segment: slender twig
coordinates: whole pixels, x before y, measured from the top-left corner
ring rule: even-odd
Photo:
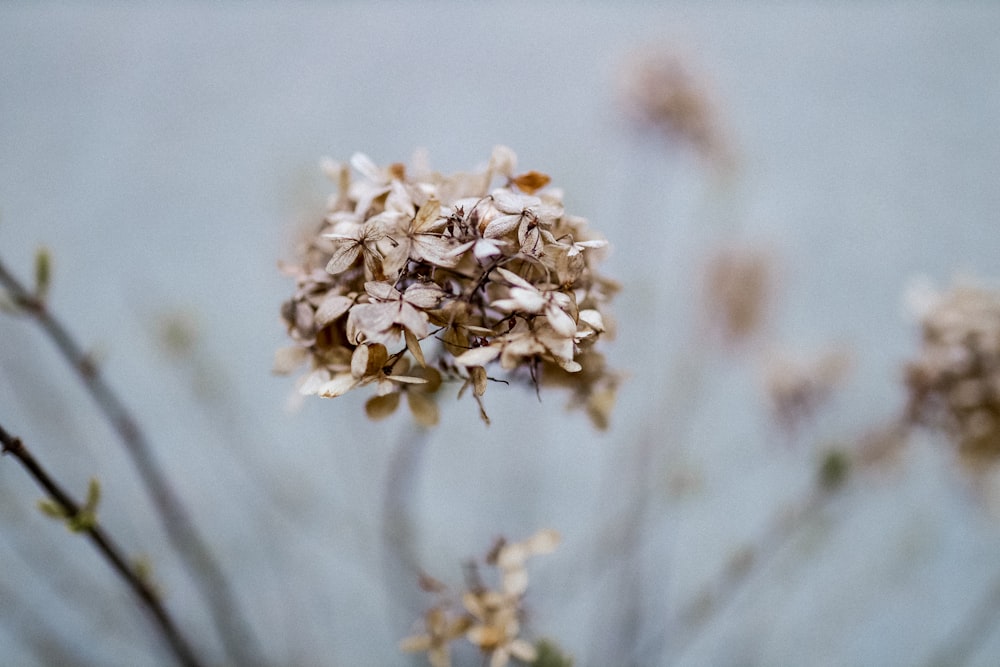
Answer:
[[[201,663],[196,656],[156,594],[149,585],[128,563],[121,550],[94,519],[83,530],[95,547],[107,561],[112,568],[128,585],[151,614],[160,631],[181,664],[191,667],[200,667]],[[81,507],[46,471],[18,437],[12,436],[0,425],[0,441],[2,453],[14,456],[64,513],[67,519],[72,520],[80,515]]]
[[[74,369],[90,395],[120,437],[152,500],[162,526],[173,548],[181,558],[190,576],[196,580],[198,590],[209,609],[215,627],[232,662],[241,665],[260,664],[261,660],[253,633],[220,566],[179,499],[161,471],[148,440],[129,410],[105,381],[97,366],[61,323],[48,309],[44,301],[26,288],[0,261],[0,282],[21,311],[31,316],[52,341],[70,366]]]

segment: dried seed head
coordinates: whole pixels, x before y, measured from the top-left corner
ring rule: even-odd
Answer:
[[[303,251],[297,265],[283,268],[296,279],[295,293],[280,309],[294,347],[280,351],[274,368],[287,373],[300,358],[311,366],[299,386],[302,393],[333,397],[372,383],[378,396],[365,406],[371,419],[390,415],[401,402],[388,396],[405,392],[416,421],[428,426],[439,420],[434,398],[442,381],[471,385],[483,416],[481,400],[493,371],[507,371],[504,380],[548,384],[569,384],[587,397],[600,396],[591,413],[599,424],[605,424],[618,381],[594,346],[606,331],[607,307],[618,286],[597,273],[598,251],[608,243],[590,230],[584,219],[564,214],[560,191],[547,188],[549,176],[532,170],[515,176],[516,159],[510,149],[496,148],[485,172],[444,175],[394,164],[382,169],[361,153],[352,157],[351,164],[362,177],[353,181],[343,167],[329,167],[341,187],[319,230]],[[412,367],[434,369],[436,380],[408,371]]]

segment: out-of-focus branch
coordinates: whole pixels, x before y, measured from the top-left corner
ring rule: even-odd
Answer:
[[[86,389],[119,436],[152,500],[162,526],[172,546],[183,562],[210,611],[215,627],[232,662],[241,665],[261,665],[262,658],[252,631],[219,564],[165,477],[153,454],[152,448],[137,422],[117,395],[104,380],[97,366],[56,317],[49,311],[43,298],[43,289],[36,293],[29,290],[0,262],[0,282],[20,312],[29,315],[52,341],[67,362],[76,372]]]
[[[181,664],[190,667],[200,667],[201,663],[176,626],[168,612],[146,580],[142,577],[128,564],[120,549],[92,516],[85,522],[79,522],[79,526],[112,568],[128,585],[151,614],[160,631]],[[0,425],[0,442],[3,454],[9,454],[17,458],[32,477],[71,522],[80,517],[83,509],[46,471],[18,437],[12,436]]]

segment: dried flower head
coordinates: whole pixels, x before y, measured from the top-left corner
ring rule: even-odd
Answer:
[[[921,304],[915,304],[920,320],[922,343],[918,356],[907,365],[905,375],[909,396],[908,415],[911,421],[943,429],[955,441],[964,459],[972,464],[1000,459],[1000,291],[961,281],[946,292],[925,291]]]
[[[721,162],[729,160],[728,151],[719,126],[716,109],[711,100],[702,77],[695,76],[688,62],[675,53],[657,49],[650,49],[635,54],[626,64],[622,72],[622,95],[626,110],[637,122],[654,129],[667,137],[689,143],[705,158]]]
[[[450,667],[450,648],[453,641],[464,638],[480,649],[489,660],[489,667],[505,667],[512,657],[527,663],[533,663],[538,655],[536,647],[520,636],[523,611],[523,598],[527,588],[528,580],[525,565],[529,557],[553,552],[560,541],[558,533],[550,528],[539,531],[524,541],[510,543],[500,538],[485,559],[486,565],[494,567],[500,572],[496,589],[488,587],[479,580],[477,567],[473,564],[474,577],[462,594],[460,606],[447,597],[447,589],[436,581],[430,589],[441,596],[441,600],[424,615],[425,633],[405,638],[399,646],[406,652],[427,652],[432,667]]]
[[[594,269],[606,241],[590,231],[585,220],[565,213],[560,190],[548,187],[550,177],[535,171],[515,174],[516,157],[508,148],[498,147],[483,171],[445,176],[396,164],[381,168],[359,153],[350,162],[361,177],[355,181],[346,165],[327,164],[327,171],[341,185],[317,234],[308,241],[297,264],[284,267],[296,280],[296,290],[280,311],[295,346],[278,351],[274,369],[285,374],[307,363],[310,369],[299,385],[300,393],[332,397],[372,384],[377,392],[365,407],[370,418],[391,415],[404,392],[415,418],[425,426],[438,422],[435,396],[445,382],[471,390],[486,420],[481,400],[494,371],[504,372],[504,381],[528,381],[537,385],[566,384],[565,374],[574,376],[573,389],[590,397],[612,393],[618,382],[594,344],[606,331],[607,305],[619,287]],[[606,423],[608,410],[596,410],[595,422]],[[600,405],[613,403],[605,395]]]

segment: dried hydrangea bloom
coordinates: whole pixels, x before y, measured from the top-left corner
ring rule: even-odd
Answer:
[[[957,444],[962,455],[970,464],[1000,459],[1000,292],[966,282],[957,284],[945,292],[925,291],[920,304],[916,305],[920,319],[922,343],[919,353],[906,367],[906,383],[909,390],[909,416],[912,422],[943,428]]]
[[[381,169],[365,156],[356,154],[349,163],[360,176],[355,179],[347,166],[328,162],[326,169],[340,187],[318,232],[304,245],[298,262],[283,268],[296,280],[296,290],[280,311],[294,345],[278,351],[274,370],[286,374],[308,364],[299,386],[300,393],[334,398],[359,387],[375,386],[375,394],[365,406],[371,419],[392,414],[404,393],[417,421],[427,426],[439,421],[435,396],[450,383],[461,393],[469,388],[486,420],[481,401],[490,380],[496,379],[571,387],[598,426],[606,425],[619,377],[608,369],[594,343],[607,334],[607,306],[619,287],[594,269],[606,241],[589,229],[584,219],[565,213],[561,191],[549,186],[550,177],[535,171],[516,173],[514,152],[499,146],[483,171],[446,176],[423,169],[408,170],[398,163]]]
[[[424,577],[423,587],[441,595],[441,601],[429,610],[424,617],[426,633],[405,638],[399,646],[406,652],[427,652],[432,667],[450,667],[450,643],[463,637],[481,650],[488,659],[489,667],[504,667],[513,658],[526,663],[533,663],[539,657],[535,646],[521,637],[521,618],[523,614],[523,599],[528,583],[526,563],[531,556],[551,553],[559,545],[560,537],[556,531],[544,528],[522,542],[498,541],[485,559],[486,564],[496,568],[499,573],[497,588],[491,588],[478,581],[478,569],[473,569],[476,575],[466,591],[462,592],[460,605],[449,599],[445,585],[435,581],[429,588]]]

